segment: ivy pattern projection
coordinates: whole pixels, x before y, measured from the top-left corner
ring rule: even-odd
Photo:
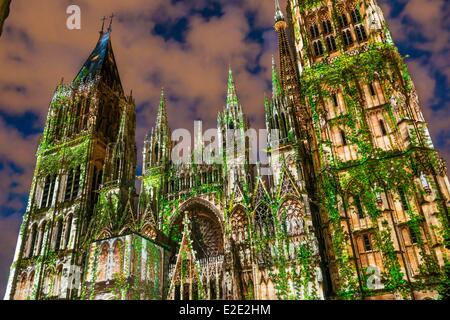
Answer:
[[[108,299],[117,300],[121,300],[125,299],[130,300],[158,300],[162,299],[162,282],[161,273],[163,261],[163,248],[151,241],[135,235],[130,235],[103,241],[96,242],[91,246],[86,281],[82,289],[81,300],[96,300],[99,293]]]
[[[269,273],[275,284],[275,288],[279,299],[291,299],[314,300],[319,299],[317,281],[320,272],[319,267],[318,244],[313,232],[311,222],[306,222],[306,208],[298,197],[290,196],[283,196],[273,200],[271,206],[274,216],[276,239],[272,257],[276,272],[272,271]]]
[[[434,150],[419,148],[429,146],[424,128],[410,132],[411,146],[405,150],[396,146],[393,151],[385,151],[375,147],[371,140],[370,129],[366,119],[364,92],[360,78],[370,83],[377,80],[380,84],[386,101],[390,101],[382,106],[387,115],[389,128],[396,128],[400,119],[409,117],[407,105],[411,106],[414,113],[414,104],[417,96],[405,64],[394,46],[390,44],[372,44],[364,51],[355,56],[347,52],[336,58],[329,64],[324,62],[305,69],[302,75],[303,95],[313,114],[314,132],[319,142],[319,152],[324,166],[330,169],[317,174],[321,185],[323,205],[329,217],[331,226],[331,240],[341,278],[339,295],[343,298],[358,298],[367,288],[358,289],[358,276],[345,246],[349,231],[342,225],[340,213],[337,208],[348,203],[351,194],[359,194],[362,205],[373,222],[376,246],[383,254],[384,273],[383,278],[386,291],[398,292],[405,296],[407,291],[404,279],[389,233],[388,217],[383,216],[381,210],[376,204],[380,194],[402,189],[409,199],[413,199],[417,190],[414,179],[425,172],[431,175],[442,172],[442,168],[439,157]],[[336,92],[341,92],[347,111],[332,121],[345,129],[345,136],[348,143],[356,146],[358,159],[346,162],[334,157],[331,151],[334,142],[322,139],[322,132],[326,115],[323,108],[327,99],[331,99]],[[417,211],[418,203],[406,210],[410,219],[408,223],[419,237],[420,254],[425,262],[420,271],[423,276],[429,276],[438,272],[438,268],[435,259],[425,247],[418,227],[423,217]],[[448,219],[439,200],[439,219],[444,227],[440,231],[447,244],[449,240]],[[336,174],[332,171],[345,170],[345,173]],[[378,218],[384,218],[380,226],[377,222]],[[423,161],[425,157],[430,165]],[[398,146],[394,140],[393,145]]]

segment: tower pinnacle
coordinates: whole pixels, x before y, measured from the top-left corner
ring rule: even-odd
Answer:
[[[281,83],[277,69],[275,59],[273,55],[272,57],[272,89],[273,97],[281,96],[282,94],[282,87]]]
[[[282,12],[280,7],[279,0],[275,0],[275,22],[284,21],[284,16]]]
[[[275,29],[278,33],[281,30],[286,30],[287,28],[287,24],[284,18],[284,16],[282,12],[280,7],[279,0],[275,0]]]
[[[232,106],[237,107],[239,103],[236,91],[235,83],[234,83],[232,71],[230,66],[229,68],[228,77],[228,82],[227,87],[228,85],[227,98],[227,108],[229,108]]]
[[[166,110],[166,99],[165,95],[164,88],[161,88],[161,90],[159,106],[157,117],[157,121],[156,125],[162,127],[168,127],[168,122]]]

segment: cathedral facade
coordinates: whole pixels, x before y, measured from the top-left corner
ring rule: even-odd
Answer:
[[[36,168],[4,299],[116,299],[127,300],[178,299],[189,300],[214,299],[433,299],[439,297],[448,266],[450,186],[444,162],[433,146],[414,86],[406,67],[394,44],[382,12],[375,0],[289,0],[286,15],[275,0],[275,31],[278,35],[279,65],[272,63],[272,95],[264,100],[268,164],[251,161],[251,146],[245,134],[251,126],[240,103],[231,69],[228,75],[226,104],[217,117],[218,153],[214,162],[176,162],[172,156],[178,145],[169,128],[166,97],[162,90],[156,119],[144,142],[139,195],[135,189],[137,153],[135,139],[136,116],[134,98],[123,90],[111,43],[111,27],[101,32],[97,45],[73,81],[57,86],[49,110],[45,129],[38,148]],[[203,154],[206,146],[201,143],[194,147],[192,158],[197,151]]]

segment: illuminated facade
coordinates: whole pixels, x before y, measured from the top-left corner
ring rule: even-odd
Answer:
[[[266,167],[250,162],[250,146],[243,137],[244,152],[237,152],[236,143],[226,138],[230,132],[245,133],[250,126],[239,100],[231,69],[228,75],[226,104],[217,121],[219,136],[219,162],[212,164],[175,163],[171,156],[177,145],[171,139],[165,95],[162,91],[154,127],[145,138],[140,193],[136,193],[135,101],[123,92],[111,44],[111,29],[102,32],[96,47],[72,83],[58,85],[52,100],[44,133],[38,149],[35,174],[8,284],[5,299],[202,299],[417,299],[437,297],[447,256],[449,183],[444,162],[434,149],[408,72],[392,41],[381,11],[375,1],[289,0],[286,17],[275,0],[275,28],[279,42],[279,66],[272,64],[272,95],[264,102],[266,126],[269,137],[269,163]],[[197,144],[192,154],[207,147]]]
[[[394,44],[381,9],[374,0],[351,1],[327,0],[289,1],[288,14],[292,32],[294,52],[299,72],[303,102],[312,115],[312,131],[310,147],[312,151],[317,192],[315,196],[320,203],[320,223],[323,227],[325,250],[327,254],[326,264],[331,276],[332,290],[339,297],[358,298],[374,297],[389,299],[399,298],[416,299],[436,296],[433,292],[440,280],[440,273],[448,257],[449,230],[448,226],[449,184],[444,161],[434,148],[421,110],[416,91],[405,64]],[[381,275],[381,282],[371,283],[373,273]]]

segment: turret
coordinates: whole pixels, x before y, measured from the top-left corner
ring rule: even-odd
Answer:
[[[223,112],[218,115],[218,123],[219,141],[225,165],[223,172],[228,182],[227,187],[227,192],[231,193],[235,184],[248,182],[250,177],[247,177],[249,161],[249,146],[245,138],[246,131],[249,127],[248,121],[244,114],[238,98],[231,68],[228,73],[228,84],[226,106]]]
[[[155,127],[151,129],[144,142],[144,146],[143,161],[144,165],[143,169],[144,175],[151,168],[166,166],[169,162],[171,149],[170,130],[168,122],[166,107],[166,97],[163,89],[162,88]]]

